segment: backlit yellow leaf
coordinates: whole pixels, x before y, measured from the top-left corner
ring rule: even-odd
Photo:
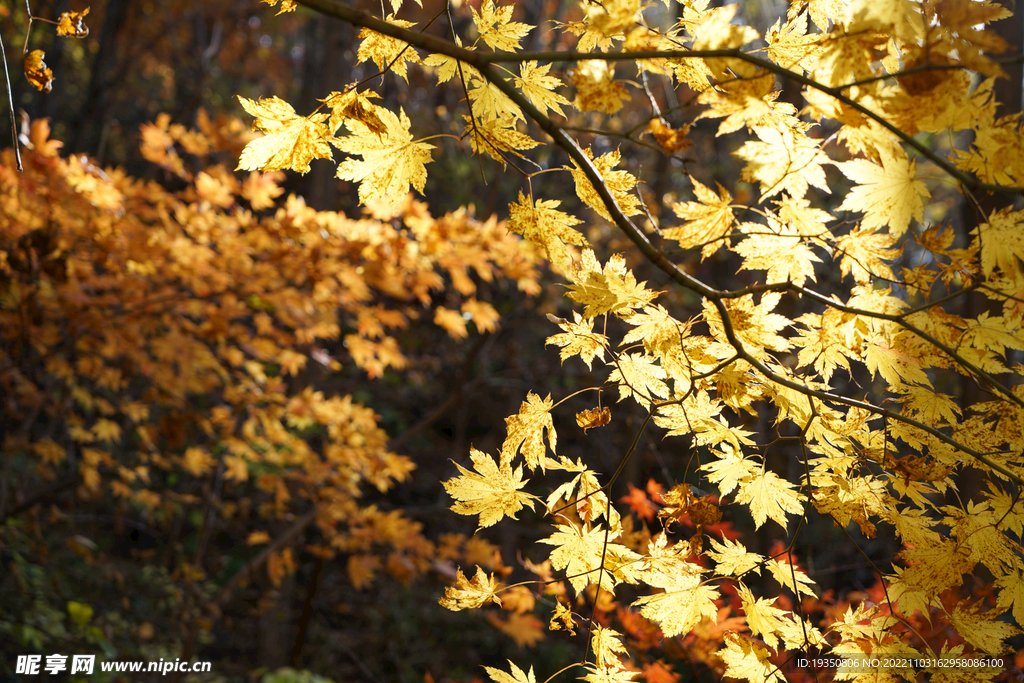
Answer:
[[[372,60],[381,71],[388,69],[408,81],[408,63],[417,63],[421,61],[416,49],[401,40],[363,28],[357,36],[362,40],[359,46],[357,54],[357,62]],[[396,19],[393,14],[386,17],[386,21],[391,24],[403,28],[410,28],[417,25],[413,22]]]
[[[661,234],[668,239],[677,240],[684,250],[700,246],[703,260],[728,243],[725,239],[731,233],[734,219],[732,201],[732,197],[729,192],[719,185],[718,195],[695,179],[690,177],[694,193],[698,201],[677,203],[672,207],[677,216],[686,221],[682,226],[665,229]]]
[[[520,49],[520,40],[533,28],[529,25],[520,22],[510,21],[515,8],[515,4],[496,6],[493,0],[484,0],[478,13],[475,7],[471,8],[473,19],[482,40],[489,46],[497,51],[513,52]]]
[[[442,483],[448,493],[458,501],[451,507],[456,513],[467,515],[479,515],[480,528],[491,526],[506,516],[516,519],[515,514],[525,506],[533,510],[533,496],[520,491],[526,483],[522,477],[522,466],[513,471],[508,463],[499,464],[486,454],[475,449],[471,449],[471,457],[476,474],[456,464],[462,475]]]
[[[754,473],[749,480],[740,483],[735,502],[739,504],[749,504],[756,528],[760,527],[769,517],[780,524],[784,529],[788,528],[786,513],[800,515],[803,511],[802,500],[806,497],[794,490],[795,486],[788,481],[780,478],[771,471],[761,473]]]
[[[544,399],[530,391],[518,414],[506,418],[507,434],[502,446],[501,457],[504,466],[513,461],[517,452],[521,451],[528,467],[532,470],[539,466],[543,470],[545,466],[545,450],[543,442],[544,431],[547,431],[548,442],[553,455],[556,450],[557,434],[554,428],[550,410],[554,407],[550,395]]]
[[[902,151],[895,153],[883,148],[879,164],[862,159],[836,164],[844,174],[857,184],[847,195],[838,210],[858,211],[865,214],[861,224],[862,230],[873,230],[888,225],[893,236],[898,237],[906,231],[912,218],[923,221],[923,209],[922,198],[930,198],[930,193],[921,181],[916,179],[916,162],[909,160]]]
[[[364,204],[379,198],[392,205],[396,204],[409,190],[410,185],[422,193],[427,176],[425,166],[431,159],[432,145],[414,141],[410,129],[410,122],[403,109],[398,116],[388,110],[379,107],[376,112],[386,128],[386,135],[379,135],[366,124],[356,119],[347,119],[344,124],[352,134],[335,140],[334,144],[344,153],[363,156],[363,160],[347,159],[338,166],[337,177],[346,180],[359,181],[359,200]]]
[[[445,588],[445,597],[438,600],[441,605],[453,611],[478,608],[490,602],[502,605],[501,601],[496,595],[499,585],[493,574],[489,576],[478,566],[476,574],[472,580],[468,580],[461,570],[457,570],[455,585]]]
[[[315,114],[308,117],[299,117],[288,103],[276,97],[255,101],[239,96],[239,102],[247,112],[256,117],[253,129],[264,133],[263,137],[250,141],[243,150],[236,170],[267,171],[289,169],[302,173],[309,172],[309,163],[313,158],[328,159],[332,157],[332,151],[328,143],[332,139],[328,127],[323,123],[328,114]]]

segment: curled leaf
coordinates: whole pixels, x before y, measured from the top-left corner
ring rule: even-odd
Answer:
[[[588,409],[576,414],[576,420],[578,425],[583,428],[585,433],[590,428],[598,427],[606,425],[610,422],[611,418],[610,410],[608,407],[600,408],[596,407],[592,409]]]
[[[387,127],[376,113],[377,107],[369,100],[380,96],[371,91],[364,93],[356,91],[354,85],[349,85],[344,92],[332,92],[328,97],[321,101],[332,110],[328,124],[333,135],[345,119],[356,119],[364,124],[379,137],[387,133]]]
[[[39,91],[50,92],[52,88],[53,78],[52,70],[47,67],[44,61],[45,53],[41,50],[33,50],[26,55],[24,62],[24,70],[26,77],[33,86]]]
[[[496,595],[499,585],[493,575],[488,576],[478,565],[476,576],[471,580],[467,579],[461,570],[457,570],[455,586],[450,586],[445,589],[445,597],[438,601],[441,605],[453,611],[478,608],[490,602],[501,605],[502,601]]]
[[[89,32],[88,27],[84,25],[84,20],[90,11],[89,7],[80,12],[65,12],[60,15],[57,24],[57,35],[63,37],[68,37],[83,38],[88,36]]]

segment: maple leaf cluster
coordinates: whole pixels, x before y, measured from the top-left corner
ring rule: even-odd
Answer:
[[[398,16],[400,0],[382,20],[343,6],[309,5],[361,27],[359,57],[405,79],[416,65],[463,93],[466,149],[519,171],[525,187],[508,207],[509,228],[540,248],[567,280],[573,320],[550,316],[561,331],[548,339],[564,360],[601,361],[620,402],[632,399],[650,423],[699,450],[703,463],[686,474],[720,492],[714,500],[677,488],[662,496],[664,530],[634,532],[590,463],[557,454],[555,399],[529,392],[518,414],[506,418],[507,436],[497,457],[473,449],[471,466],[444,483],[458,513],[477,516],[482,529],[529,509],[545,512],[555,526],[546,562],[528,564],[548,586],[560,571],[577,594],[591,596],[589,681],[627,681],[636,675],[623,635],[598,619],[623,584],[649,587],[620,618],[627,633],[643,618],[668,638],[713,632],[719,648],[703,662],[725,676],[752,681],[781,680],[786,653],[818,649],[839,655],[937,657],[953,652],[1000,653],[1024,621],[1021,554],[1024,396],[1017,353],[1024,349],[1023,213],[1014,202],[1024,191],[1020,112],[998,116],[993,82],[1005,75],[997,55],[1006,45],[985,26],[1010,16],[1000,5],[970,0],[797,2],[764,33],[744,24],[739,5],[683,0],[681,17],[665,18],[635,0],[578,3],[573,21],[555,23],[561,53],[524,53],[521,40],[535,27],[513,20],[517,9],[488,0],[471,10],[472,28],[444,42]],[[267,137],[248,143],[240,167],[307,169],[310,160],[345,152],[337,177],[360,182],[360,199],[396,203],[410,187],[423,191],[431,147],[413,135],[409,119],[349,92],[324,100],[330,111],[299,118],[281,100],[242,101]],[[770,521],[795,534],[812,515],[871,537],[885,523],[904,546],[890,566],[876,568],[886,604],[854,608],[818,625],[804,616],[799,597],[816,598],[814,582],[787,550],[769,556],[725,536],[712,535],[725,504],[747,509],[756,529]],[[661,151],[677,159],[692,124],[669,125],[665,111],[699,106],[692,120],[717,119],[717,136],[738,136],[739,179],[756,191],[716,186],[694,164],[680,191],[693,199],[667,202],[675,217],[657,222],[621,149],[595,150],[593,132],[639,146],[637,131],[650,131]],[[542,196],[539,174],[567,172],[589,220],[611,222],[673,286],[659,292],[638,279],[621,255],[599,260],[568,201]],[[797,442],[801,476],[791,481],[769,467],[767,439],[745,418],[768,412],[777,433]],[[469,582],[461,572],[443,604],[453,610],[499,601],[503,589],[484,572]],[[755,275],[751,286],[722,289],[695,272],[697,261],[727,259]],[[918,613],[942,620],[961,642],[932,644],[903,627]],[[968,204],[976,225],[944,224],[929,202],[936,195]],[[981,568],[996,599],[987,612],[955,591]],[[625,133],[615,114],[643,99],[651,104],[647,119]],[[756,596],[748,582],[766,569],[786,592],[774,598]],[[568,478],[545,497],[529,492],[527,474]],[[989,397],[964,403],[948,392],[959,383],[976,383]],[[956,500],[957,479],[967,471],[984,483],[966,500]],[[511,673],[488,667],[494,681],[534,681],[534,674],[511,664]],[[803,110],[780,97],[782,81],[803,86]],[[658,103],[653,79],[695,106]],[[584,429],[608,423],[601,404],[577,418]],[[697,529],[688,540],[672,541],[673,526],[687,518]],[[551,628],[572,630],[573,617],[560,602]],[[679,309],[680,289],[701,302],[697,310]],[[842,678],[865,680],[882,672],[841,671]],[[543,149],[539,172],[520,161]],[[971,297],[985,299],[981,311],[958,305]],[[963,199],[941,186],[939,175],[959,186]],[[982,205],[978,192],[993,192],[999,198]],[[570,160],[551,165],[552,147]],[[987,681],[998,672],[986,669],[971,673]]]
[[[80,501],[108,501],[147,520],[171,519],[202,503],[201,485],[216,486],[217,516],[225,524],[248,524],[248,545],[267,547],[266,570],[274,585],[297,568],[291,549],[264,532],[297,515],[320,530],[314,549],[323,559],[346,554],[352,584],[363,589],[383,570],[405,580],[443,561],[473,559],[494,566],[489,554],[452,541],[442,556],[415,521],[359,500],[370,490],[385,492],[408,478],[416,464],[392,450],[377,414],[348,395],[332,395],[318,388],[318,381],[345,366],[356,366],[370,379],[411,363],[395,335],[416,324],[456,339],[496,329],[500,318],[489,302],[477,298],[479,282],[489,281],[536,292],[537,257],[496,221],[478,221],[466,209],[436,218],[410,197],[395,210],[371,204],[361,219],[311,209],[299,196],[284,196],[281,172],[236,174],[210,159],[222,150],[234,155],[254,138],[238,120],[199,114],[197,130],[170,123],[167,115],[142,129],[142,154],[186,183],[176,192],[74,156],[63,158],[45,119],[31,123],[24,173],[16,172],[13,149],[0,158],[0,385],[4,411],[3,448],[5,463],[0,510],[5,515],[38,489],[70,477]],[[202,563],[190,564],[194,581],[203,576]],[[25,485],[13,490],[10,467]]]

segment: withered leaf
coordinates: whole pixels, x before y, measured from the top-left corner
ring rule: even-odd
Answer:
[[[29,81],[37,90],[45,92],[50,92],[52,88],[53,78],[52,70],[47,67],[44,61],[45,52],[37,49],[30,52],[25,56],[24,65],[24,70],[26,77]]]

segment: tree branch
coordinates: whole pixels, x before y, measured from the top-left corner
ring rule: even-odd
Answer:
[[[682,270],[651,243],[646,234],[623,213],[593,162],[563,129],[542,113],[495,70],[493,63],[525,60],[570,61],[583,59],[624,60],[659,58],[728,57],[737,58],[826,93],[871,118],[970,188],[1024,194],[1024,188],[1011,188],[981,183],[967,176],[907,134],[840,92],[760,58],[736,50],[680,51],[650,51],[595,54],[561,52],[523,53],[480,53],[460,47],[443,40],[396,26],[332,0],[298,0],[299,3],[325,14],[406,42],[413,46],[447,55],[473,65],[483,77],[509,98],[555,142],[583,172],[601,199],[613,222],[634,244],[647,259],[678,284],[712,301],[720,316],[726,337],[739,356],[769,380],[812,397],[861,409],[911,426],[972,457],[1020,486],[1024,486],[1024,479],[991,459],[988,455],[961,443],[925,423],[870,403],[807,387],[775,372],[749,352],[738,338],[724,302],[730,294],[711,287]]]

